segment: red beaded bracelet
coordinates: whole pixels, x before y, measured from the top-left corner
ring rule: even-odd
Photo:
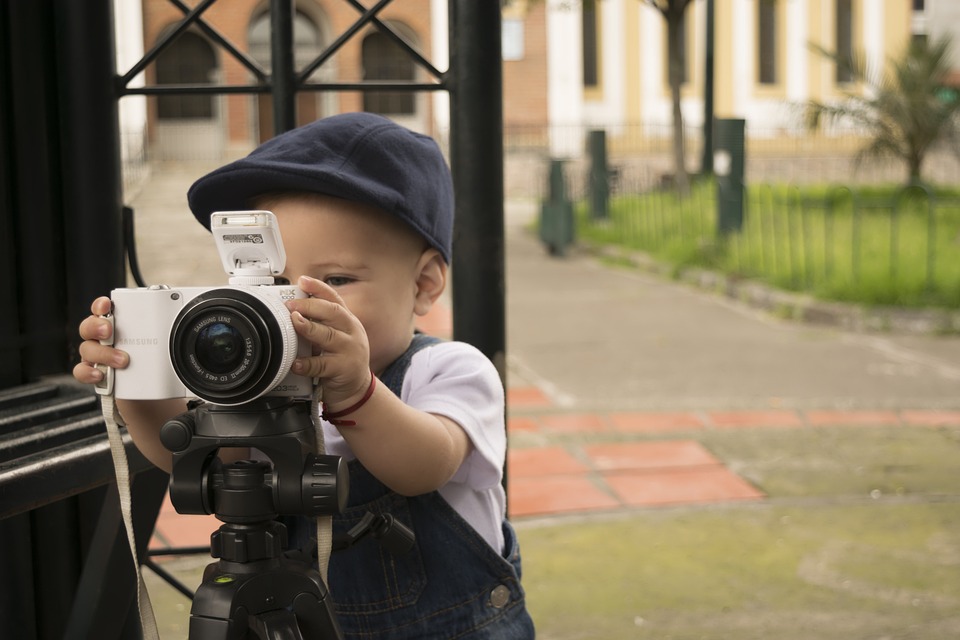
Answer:
[[[321,417],[328,422],[336,426],[355,426],[357,422],[348,420],[338,420],[360,409],[373,395],[376,384],[376,377],[371,371],[371,381],[369,387],[359,401],[347,408],[336,412],[329,412],[326,403],[323,403]]]

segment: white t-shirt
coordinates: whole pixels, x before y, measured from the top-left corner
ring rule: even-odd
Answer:
[[[495,550],[501,553],[504,545],[502,522],[505,515],[505,495],[501,482],[506,450],[506,434],[504,426],[504,392],[498,373],[489,359],[473,346],[460,342],[442,342],[421,350],[413,355],[403,383],[400,398],[404,403],[418,410],[447,417],[462,427],[473,445],[472,450],[450,481],[438,490],[441,495]],[[352,460],[355,456],[335,426],[323,421],[326,453]]]

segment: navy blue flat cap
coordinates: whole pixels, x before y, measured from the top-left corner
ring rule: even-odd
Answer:
[[[411,131],[381,116],[363,112],[328,117],[279,135],[262,144],[246,157],[226,165],[197,180],[188,191],[188,203],[196,218],[209,229],[211,212],[249,209],[255,197],[269,192],[298,191],[319,193],[373,205],[397,216],[412,227],[440,252],[448,264],[451,260],[454,201],[451,175],[439,147],[432,138]]]

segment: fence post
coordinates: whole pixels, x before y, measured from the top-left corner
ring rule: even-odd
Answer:
[[[745,146],[744,139],[745,119],[717,119],[715,127],[715,143],[714,171],[716,176],[718,216],[718,235],[723,236],[731,232],[738,232],[742,229],[743,223]]]
[[[574,220],[572,204],[567,196],[566,184],[564,174],[564,162],[559,159],[552,159],[550,165],[548,191],[548,200],[542,203],[539,224],[539,237],[546,246],[550,255],[563,256],[568,246],[574,241]]]
[[[609,215],[609,190],[610,178],[607,160],[606,135],[604,130],[593,130],[588,132],[587,144],[590,161],[589,184],[591,218],[596,219],[606,219]]]

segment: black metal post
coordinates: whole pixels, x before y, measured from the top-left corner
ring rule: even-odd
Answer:
[[[5,311],[0,317],[0,334],[10,338],[0,343],[0,390],[22,383],[23,366],[19,341],[12,338],[21,335],[19,286],[12,280],[17,279],[16,230],[17,226],[15,219],[16,203],[14,195],[16,155],[14,149],[14,131],[18,128],[10,104],[13,93],[11,31],[13,27],[10,21],[6,4],[0,3],[0,270],[11,275],[4,285],[0,285],[0,305]],[[5,611],[5,594],[0,594],[0,612]],[[0,559],[0,572],[6,568]],[[5,533],[0,524],[0,538]]]
[[[118,97],[115,82],[114,26],[111,0],[91,0],[80,3],[70,0],[54,0],[60,89],[61,155],[66,264],[70,266],[66,271],[69,337],[76,343],[80,342],[75,327],[88,315],[90,302],[98,295],[108,295],[111,289],[126,285],[122,233],[122,168],[119,137]]]
[[[293,29],[294,9],[292,0],[271,0],[271,60],[274,136],[296,127],[296,82],[294,64]]]
[[[457,201],[452,272],[453,276],[452,292],[455,339],[473,344],[492,360],[505,380],[505,272],[504,227],[503,124],[500,3],[472,0],[450,0],[450,77],[451,114],[450,157]]]
[[[714,95],[714,84],[715,62],[714,58],[715,40],[715,13],[714,0],[706,0],[706,24],[704,94],[703,144],[700,175],[708,175],[713,173]]]
[[[57,106],[57,37],[52,22],[52,8],[49,2],[4,2],[5,33],[0,34],[0,43],[9,65],[5,72],[8,84],[0,85],[0,96],[7,119],[6,142],[4,150],[8,188],[1,197],[9,212],[2,226],[11,234],[4,239],[9,243],[1,265],[9,270],[3,289],[16,296],[16,303],[5,308],[4,339],[0,340],[4,381],[16,384],[66,370],[67,361],[66,304],[67,291],[64,281],[64,238],[58,138],[60,117]]]

